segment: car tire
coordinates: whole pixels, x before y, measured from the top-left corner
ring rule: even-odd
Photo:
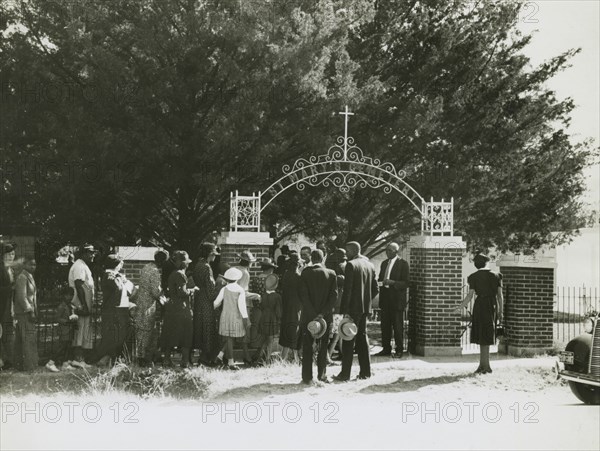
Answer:
[[[600,387],[598,387],[581,383],[572,381],[569,381],[569,385],[573,393],[578,399],[586,404],[593,405],[600,405]]]

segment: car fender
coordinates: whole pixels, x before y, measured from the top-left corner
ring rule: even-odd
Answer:
[[[565,364],[565,370],[572,371],[587,373],[589,366],[589,361],[592,344],[592,335],[590,334],[584,333],[571,340],[566,346],[565,351],[573,352],[574,356],[574,364]]]

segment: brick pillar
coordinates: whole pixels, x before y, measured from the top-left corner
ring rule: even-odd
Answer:
[[[218,244],[221,249],[221,260],[230,265],[236,264],[239,260],[238,254],[243,250],[247,249],[258,259],[270,256],[270,247],[274,244],[268,233],[264,232],[223,232],[218,239]],[[260,268],[256,263],[252,263],[249,269],[251,280],[260,273]]]
[[[156,247],[140,247],[118,246],[116,249],[116,253],[123,259],[124,263],[122,271],[126,276],[134,285],[138,285],[140,281],[141,269],[147,264],[154,261],[154,253],[159,249]]]
[[[536,255],[528,256],[509,254],[501,256],[497,264],[503,276],[504,312],[504,336],[499,347],[500,352],[518,356],[543,353],[551,349],[553,345],[553,303],[556,262],[554,249],[548,249]]]
[[[438,356],[461,355],[460,335],[461,331],[459,317],[453,310],[462,301],[462,257],[466,246],[461,237],[415,236],[409,241],[410,257],[409,339],[409,351],[414,354],[425,356]]]

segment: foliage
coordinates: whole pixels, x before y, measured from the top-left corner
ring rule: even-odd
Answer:
[[[324,153],[341,128],[340,107],[346,103],[357,113],[351,121],[351,133],[365,152],[407,170],[407,180],[426,198],[454,197],[456,229],[474,246],[522,251],[566,240],[581,221],[582,170],[595,150],[589,142],[573,143],[567,131],[573,100],[560,100],[544,83],[566,67],[577,50],[570,50],[533,69],[521,52],[531,38],[519,34],[515,27],[521,5],[513,2],[423,1],[305,1],[121,0],[110,2],[53,2],[33,0],[0,4],[2,39],[0,58],[1,88],[2,211],[4,223],[37,224],[46,247],[56,250],[68,242],[93,241],[99,244],[153,244],[190,249],[227,226],[229,192],[236,189],[243,193],[265,189],[277,176],[278,168],[304,155]],[[418,230],[419,216],[406,200],[367,189],[344,194],[324,189],[285,193],[266,211],[263,221],[279,240],[296,230],[313,237],[337,237],[340,242],[350,239],[381,246],[384,237],[405,236]]]

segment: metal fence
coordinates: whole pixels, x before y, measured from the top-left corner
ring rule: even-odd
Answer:
[[[593,288],[585,287],[556,287],[554,294],[553,323],[554,338],[555,342],[561,343],[565,343],[583,332],[583,320],[593,312],[600,312],[600,300],[598,288]]]

